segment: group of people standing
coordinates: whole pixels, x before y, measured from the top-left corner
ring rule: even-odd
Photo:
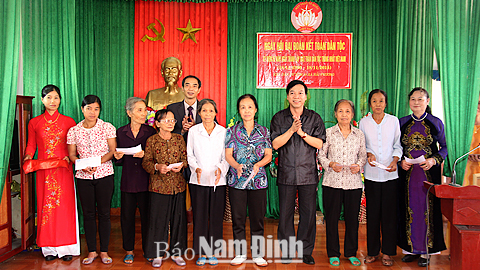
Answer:
[[[420,257],[418,265],[428,265],[428,256],[445,249],[439,200],[431,196],[426,200],[427,193],[422,181],[440,183],[441,171],[440,166],[447,154],[443,123],[428,112],[429,94],[422,88],[414,88],[409,95],[412,114],[400,119],[385,113],[387,94],[379,89],[371,91],[368,101],[373,113],[362,119],[358,129],[352,125],[355,110],[353,102],[342,99],[335,104],[334,111],[338,124],[326,130],[321,115],[304,107],[309,89],[302,81],[294,80],[288,84],[286,91],[289,107],[273,115],[270,130],[254,121],[259,108],[255,96],[248,94],[238,97],[237,110],[242,120],[228,129],[216,123],[217,105],[212,99],[196,100],[201,88],[201,80],[189,74],[182,82],[185,99],[155,113],[155,129],[145,124],[147,106],[143,99],[132,97],[127,100],[125,107],[130,123],[118,129],[100,119],[101,101],[97,96],[87,95],[82,102],[83,120],[76,125],[73,119],[57,113],[61,97],[59,88],[48,84],[42,91],[42,100],[46,112],[30,121],[26,159],[32,159],[38,146],[38,159],[56,158],[74,162],[80,158],[101,157],[101,165],[76,171],[75,177],[84,219],[85,237],[89,253],[81,263],[90,265],[98,256],[105,265],[113,262],[108,252],[110,232],[110,204],[114,188],[113,163],[123,166],[121,181],[121,222],[125,264],[134,262],[135,212],[138,205],[140,214],[143,256],[155,267],[160,267],[167,249],[176,265],[185,266],[184,254],[187,248],[186,192],[189,186],[193,211],[193,251],[198,257],[196,265],[215,265],[219,262],[210,251],[201,248],[200,242],[205,239],[210,245],[223,238],[223,220],[227,188],[231,202],[233,236],[235,240],[246,240],[245,224],[248,210],[251,236],[263,236],[268,182],[265,167],[272,160],[272,149],[278,150],[279,221],[277,239],[289,241],[296,239],[303,243],[302,259],[305,264],[316,264],[312,254],[315,245],[316,227],[316,198],[318,181],[317,160],[324,167],[323,200],[329,263],[337,267],[340,263],[338,222],[343,206],[345,221],[345,237],[344,254],[355,267],[361,264],[356,255],[358,247],[358,216],[363,187],[361,173],[364,168],[367,203],[367,236],[368,254],[364,263],[374,262],[381,251],[383,265],[392,265],[397,245],[407,254],[402,261],[412,261]],[[60,257],[68,261],[80,253],[75,206],[75,188],[72,171],[67,168],[55,168],[37,172],[37,201],[39,220],[37,241],[47,261]],[[236,247],[232,265],[241,265],[247,258],[247,249]],[[281,245],[283,263],[289,263],[300,251]],[[252,250],[252,260],[259,266],[267,266],[261,250]],[[139,146],[144,150],[129,156],[115,149]],[[298,197],[300,216],[296,234],[294,225],[295,201]],[[413,159],[424,155],[425,161],[419,164],[410,164],[405,158]],[[98,229],[101,252],[97,252],[96,237]]]
[[[387,101],[387,94],[381,89],[371,90],[368,100],[372,113],[360,120],[359,130],[351,124],[354,114],[354,104],[347,100],[339,100],[334,109],[338,124],[328,129],[325,143],[318,156],[320,162],[325,169],[323,184],[323,199],[327,241],[327,252],[331,266],[339,265],[338,221],[343,204],[345,223],[345,233],[344,254],[353,265],[361,265],[360,261],[355,257],[358,247],[358,217],[362,187],[360,168],[364,167],[367,225],[367,246],[368,254],[365,259],[365,263],[373,263],[382,251],[381,261],[384,266],[392,266],[398,244],[404,254],[402,262],[411,262],[418,259],[418,265],[425,267],[429,262],[429,255],[437,254],[446,248],[444,243],[442,217],[439,199],[428,193],[423,184],[424,180],[441,185],[441,164],[448,154],[447,150],[443,122],[432,114],[428,105],[429,101],[429,93],[424,88],[414,88],[409,94],[409,103],[412,114],[399,119],[385,112]],[[416,159],[422,156],[425,160],[417,164],[409,163],[407,159]]]

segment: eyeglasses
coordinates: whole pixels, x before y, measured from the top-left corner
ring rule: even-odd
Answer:
[[[160,120],[156,120],[162,123],[175,123],[178,121],[175,119],[164,119]]]

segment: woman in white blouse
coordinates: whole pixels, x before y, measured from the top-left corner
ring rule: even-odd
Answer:
[[[397,163],[402,154],[402,147],[400,142],[401,132],[398,118],[384,112],[387,104],[387,94],[382,89],[375,89],[369,93],[368,103],[373,113],[360,121],[359,128],[365,133],[368,163],[365,167],[364,173],[367,214],[367,245],[368,255],[365,259],[365,263],[369,263],[374,262],[381,249],[383,254],[382,259],[383,266],[391,266],[393,263],[391,256],[396,255],[396,223],[397,193],[396,188],[398,176],[397,167]],[[382,239],[380,241],[380,229]]]
[[[352,265],[357,266],[362,265],[356,256],[358,245],[358,218],[362,189],[361,168],[365,165],[367,158],[365,146],[365,138],[363,132],[351,125],[351,121],[354,115],[354,105],[352,101],[342,99],[337,102],[334,109],[338,124],[326,130],[326,141],[319,153],[318,157],[320,162],[325,169],[323,181],[323,201],[327,243],[326,246],[330,264],[334,266],[340,265],[340,252],[338,228],[338,221],[341,213],[342,205],[344,206],[345,230],[344,256],[348,258]]]
[[[198,113],[203,122],[190,128],[188,137],[187,150],[188,163],[192,172],[189,183],[189,187],[191,195],[193,211],[193,221],[194,225],[193,232],[193,247],[195,254],[199,255],[196,265],[203,266],[207,261],[211,265],[218,265],[218,260],[211,254],[205,254],[205,251],[199,249],[200,239],[203,237],[213,250],[215,241],[223,238],[223,220],[225,204],[226,184],[226,176],[229,166],[225,158],[225,141],[226,129],[218,124],[214,121],[217,111],[216,103],[210,99],[203,99],[198,104]]]

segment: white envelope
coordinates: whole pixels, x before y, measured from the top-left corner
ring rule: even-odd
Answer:
[[[412,159],[405,157],[405,161],[407,161],[409,163],[413,164],[417,164],[421,163],[425,161],[425,158],[423,154],[422,156],[420,156],[414,159]]]
[[[375,161],[370,162],[375,165],[377,167],[381,169],[387,170],[388,168],[388,167],[382,164]]]
[[[80,170],[84,169],[88,167],[97,167],[101,165],[101,156],[95,156],[97,157],[93,157],[81,159],[77,159],[75,162],[75,170]]]
[[[168,165],[167,168],[171,169],[179,166],[183,165],[183,162],[178,162],[180,163],[176,163]]]
[[[254,176],[254,172],[252,169],[252,171],[248,178],[243,185],[242,187],[244,190],[249,183],[254,177],[255,175]]]
[[[123,152],[125,156],[126,155],[133,155],[137,153],[142,151],[141,144],[138,145],[134,147],[126,148],[116,148],[116,151],[119,152]]]

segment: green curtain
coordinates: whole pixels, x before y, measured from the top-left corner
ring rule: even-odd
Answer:
[[[53,84],[59,87],[62,97],[59,112],[73,118],[77,123],[80,117],[80,107],[76,71],[75,44],[75,0],[55,1],[23,0],[22,21],[23,51],[24,95],[33,96],[33,117],[43,114],[44,107],[41,101],[41,89],[48,84]],[[80,229],[83,234],[83,219],[80,204],[78,204]]]
[[[103,102],[101,118],[111,123],[116,127],[126,124],[127,120],[126,114],[122,113],[125,100],[133,94],[133,56],[134,2],[102,1],[47,1],[23,0],[23,18],[24,94],[34,96],[34,117],[42,113],[43,106],[40,100],[41,90],[46,84],[54,84],[60,87],[62,97],[62,101],[59,111],[64,114],[73,118],[78,122],[83,119],[80,107],[83,97],[88,94],[98,95]],[[121,167],[116,167],[114,196],[112,202],[112,207],[120,207],[120,185]],[[83,220],[79,206],[79,221],[82,228]],[[6,106],[1,109],[6,111]]]
[[[357,120],[361,118],[361,105],[365,105],[366,100],[362,99],[362,94],[376,88],[384,89],[391,97],[387,111],[393,111],[395,100],[395,90],[396,6],[396,2],[392,1],[353,1],[319,2],[323,15],[322,25],[314,32],[321,33],[353,33],[352,58],[352,90],[326,90],[314,89],[310,91],[310,98],[308,102],[308,108],[313,109],[322,116],[327,128],[335,124],[333,110],[335,102],[343,98],[352,100],[356,105]],[[229,21],[228,30],[227,102],[227,124],[233,117],[238,120],[236,104],[238,96],[248,93],[255,95],[259,103],[258,116],[259,124],[269,127],[270,121],[274,114],[285,107],[286,94],[284,89],[256,89],[256,51],[256,33],[261,32],[296,32],[290,21],[290,12],[296,3],[284,2],[249,2],[247,3],[229,3],[228,10]],[[270,176],[268,192],[267,217],[278,217],[278,190],[276,184],[276,179]],[[319,188],[318,197],[318,208],[322,210],[321,188]]]
[[[24,5],[22,14],[23,54],[24,63],[23,67],[24,77],[24,95],[34,96],[33,103],[33,116],[39,116],[45,108],[41,102],[41,91],[44,86],[48,84],[54,84],[60,88],[62,99],[59,112],[71,117],[77,122],[80,116],[79,107],[79,100],[76,70],[75,47],[75,0],[53,1],[23,0]]]
[[[395,96],[396,100],[395,107],[395,115],[400,118],[410,113],[408,98],[408,93],[416,86],[422,87],[431,93],[432,83],[433,57],[433,44],[430,14],[427,8],[427,0],[399,0],[397,3],[397,13],[402,15],[397,17],[396,50],[396,71]]]
[[[79,106],[84,96],[89,94],[98,95],[102,102],[101,119],[112,124],[117,128],[129,123],[124,107],[126,99],[133,96],[134,44],[134,1],[102,0],[77,0],[75,21],[76,29],[76,44],[75,51],[77,62],[77,75],[79,88],[78,92],[79,98],[76,102]],[[120,188],[121,166],[115,166],[115,184],[112,207],[120,207]]]
[[[472,136],[480,88],[480,1],[476,0],[455,1],[443,0],[429,0],[429,8],[432,20],[434,44],[438,63],[441,82],[445,121],[445,129],[448,151],[448,157],[444,169],[449,176],[455,160],[469,150]],[[467,161],[458,162],[456,169],[456,182],[462,185]]]
[[[7,172],[9,163],[15,114],[16,103],[17,83],[19,71],[20,26],[20,18],[21,2],[17,1],[3,1],[0,5],[0,48],[3,48],[0,54],[0,96],[2,103],[0,110],[0,145],[3,147],[0,147],[0,200],[1,202]]]

